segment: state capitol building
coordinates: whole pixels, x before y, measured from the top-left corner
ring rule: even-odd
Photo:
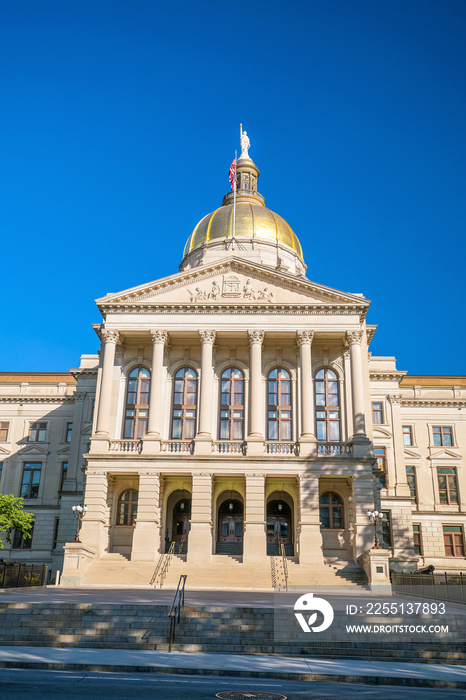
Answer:
[[[32,539],[23,540],[17,533],[1,554],[5,559],[47,564],[52,572],[61,571],[63,585],[176,585],[179,573],[187,573],[191,587],[270,588],[278,583],[277,555],[287,554],[290,583],[347,580],[354,585],[365,581],[362,562],[374,543],[374,529],[367,512],[379,510],[380,555],[391,569],[408,572],[432,563],[440,571],[465,571],[466,479],[466,376],[414,376],[397,369],[395,358],[371,356],[370,344],[377,327],[365,322],[370,302],[363,297],[309,281],[299,239],[284,218],[267,208],[257,188],[259,171],[244,145],[236,169],[236,191],[225,195],[222,205],[201,219],[187,240],[178,273],[96,300],[103,321],[93,326],[102,343],[98,355],[82,355],[79,367],[67,373],[0,373],[0,492],[23,497],[26,510],[36,515]],[[87,505],[78,541],[72,505]]]

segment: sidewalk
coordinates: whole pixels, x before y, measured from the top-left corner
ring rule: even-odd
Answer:
[[[399,685],[434,688],[466,689],[466,666],[388,662],[349,660],[315,659],[304,657],[294,657],[175,652],[113,649],[97,649],[42,647],[5,647],[0,647],[0,668],[34,668],[52,670],[77,670],[119,672],[141,672],[273,678],[302,681],[361,683],[375,685]]]

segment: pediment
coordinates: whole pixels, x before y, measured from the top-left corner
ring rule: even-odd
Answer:
[[[430,459],[433,460],[445,459],[446,460],[461,460],[461,458],[458,454],[451,450],[443,449],[436,452],[431,451]]]
[[[381,426],[373,426],[373,432],[374,436],[387,437],[391,438],[392,437],[392,433],[388,429],[380,427]]]
[[[421,457],[421,455],[416,452],[412,450],[404,448],[404,453],[405,457],[407,457],[411,459],[420,459]]]
[[[96,303],[102,312],[116,310],[121,313],[128,309],[173,305],[186,307],[221,306],[256,306],[278,308],[287,305],[344,313],[365,314],[370,302],[361,296],[339,291],[313,282],[303,277],[299,277],[236,258],[231,258],[225,261],[185,271],[159,280],[98,299]]]
[[[84,428],[81,432],[82,435],[91,435],[92,433],[92,423],[89,424],[89,425]]]
[[[60,455],[68,455],[70,450],[69,446],[67,446],[57,451],[57,454]]]
[[[6,449],[1,446],[0,447],[0,455],[8,455],[12,452],[11,451]]]
[[[24,454],[43,455],[48,455],[49,451],[43,447],[39,445],[35,444],[31,444],[21,449],[21,456],[26,455]]]

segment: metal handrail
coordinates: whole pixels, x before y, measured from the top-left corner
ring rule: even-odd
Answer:
[[[287,592],[288,582],[288,572],[286,556],[285,545],[281,542],[279,546],[280,547],[280,551],[282,558],[282,563],[283,571],[285,582],[285,589]]]
[[[180,575],[180,577],[173,601],[168,616],[170,620],[169,645],[169,654],[172,649],[172,645],[175,640],[175,632],[176,622],[180,623],[181,606],[184,606],[185,592],[185,587],[187,575]]]
[[[167,553],[164,553],[158,562],[150,583],[151,585],[155,585],[156,580],[160,575],[160,587],[161,587],[170,563],[171,557],[173,555],[175,547],[175,543],[173,540]]]

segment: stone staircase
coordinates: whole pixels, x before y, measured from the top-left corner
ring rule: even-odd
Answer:
[[[216,554],[218,555],[222,554],[232,556],[242,556],[243,552],[243,543],[221,542],[216,542]]]
[[[383,637],[383,642],[373,635],[360,635],[357,640],[343,641],[338,629],[348,621],[344,611],[336,610],[332,636],[322,642],[317,635],[309,635],[305,642],[293,640],[293,634],[285,641],[274,642],[274,613],[270,608],[196,606],[182,608],[181,623],[177,625],[174,649],[179,651],[272,654],[294,654],[325,658],[363,659],[434,663],[466,664],[466,644],[464,619],[449,620],[450,633],[424,637],[391,635]],[[128,604],[28,603],[0,603],[0,645],[167,650],[168,630],[167,605]],[[379,623],[405,624],[406,618],[380,618]],[[413,625],[426,620],[411,618]],[[363,622],[374,622],[368,616]]]
[[[186,555],[172,555],[163,576],[159,575],[163,568],[162,564],[169,559],[167,555],[161,555],[157,563],[144,563],[130,562],[122,554],[105,554],[100,560],[91,564],[86,572],[82,586],[110,586],[133,587],[154,585],[159,588],[176,588],[181,574],[187,574],[190,590],[260,590],[269,591],[285,585],[282,557],[269,557],[264,561],[253,564],[242,564],[242,556],[221,554],[213,555],[209,566],[188,562]],[[295,558],[287,557],[288,586],[310,586],[322,590],[350,589],[367,587],[367,581],[363,570],[352,562],[333,560],[326,561],[323,565],[317,566],[298,564]]]

